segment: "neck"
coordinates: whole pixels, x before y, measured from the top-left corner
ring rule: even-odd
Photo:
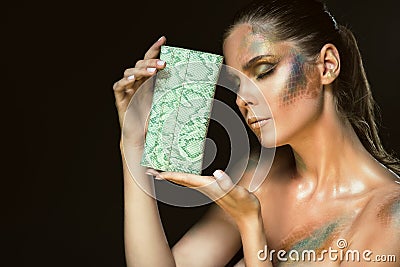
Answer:
[[[336,111],[332,99],[328,99],[325,103],[320,115],[305,131],[298,135],[296,139],[289,143],[293,150],[296,166],[296,173],[295,177],[302,183],[307,183],[310,192],[317,193],[322,197],[343,197],[356,194],[361,194],[367,190],[367,186],[371,184],[367,182],[366,177],[371,176],[371,166],[376,166],[377,162],[374,159],[363,146],[348,120],[340,118]]]

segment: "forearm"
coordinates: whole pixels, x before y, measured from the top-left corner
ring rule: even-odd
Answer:
[[[143,190],[150,192],[154,191],[154,182],[145,172],[146,168],[141,166],[140,163],[143,148],[129,148],[129,152],[125,149],[123,156],[124,190],[125,209],[124,226],[125,250],[127,266],[175,266],[175,262],[167,241],[165,235],[159,215],[156,200]],[[130,171],[129,170],[124,155],[128,155]]]
[[[267,258],[265,261],[258,259],[259,251],[265,249],[267,244],[263,223],[261,215],[251,220],[238,224],[243,246],[244,259],[246,267],[273,267],[272,263]],[[268,251],[263,251],[266,253]],[[265,254],[260,255],[264,256]]]

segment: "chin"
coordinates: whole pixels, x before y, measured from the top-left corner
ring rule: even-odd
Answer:
[[[257,136],[260,144],[261,144],[262,147],[269,148],[274,148],[280,146],[276,141],[277,141],[276,138],[275,131],[271,131],[271,132],[261,134],[260,136]]]

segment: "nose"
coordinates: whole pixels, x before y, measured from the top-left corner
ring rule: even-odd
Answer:
[[[236,104],[237,104],[239,108],[245,108],[245,107],[257,105],[258,101],[257,102],[257,97],[259,97],[259,91],[257,87],[250,81],[249,80],[245,80],[241,82],[239,89],[237,93]]]
[[[244,108],[250,105],[254,105],[254,102],[251,101],[246,99],[242,96],[238,94],[236,99],[236,103],[239,108]]]

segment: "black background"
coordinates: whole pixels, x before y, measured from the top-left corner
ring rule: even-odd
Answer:
[[[113,83],[121,77],[125,68],[130,67],[143,56],[148,47],[162,35],[167,36],[168,44],[221,54],[222,33],[229,24],[236,10],[249,1],[152,1],[19,1],[6,6],[5,38],[1,42],[7,46],[3,51],[6,59],[7,79],[2,100],[4,111],[3,129],[7,161],[3,173],[3,241],[6,246],[5,261],[10,260],[13,266],[124,266],[123,235],[123,191],[119,139],[120,133],[112,88]],[[380,106],[383,119],[382,137],[386,146],[400,153],[398,114],[400,93],[398,84],[400,56],[398,52],[400,20],[396,10],[396,1],[352,1],[328,1],[329,6],[339,23],[348,24],[357,36],[375,98]],[[202,213],[206,208],[176,208],[161,204],[160,208],[169,241],[173,244]]]

